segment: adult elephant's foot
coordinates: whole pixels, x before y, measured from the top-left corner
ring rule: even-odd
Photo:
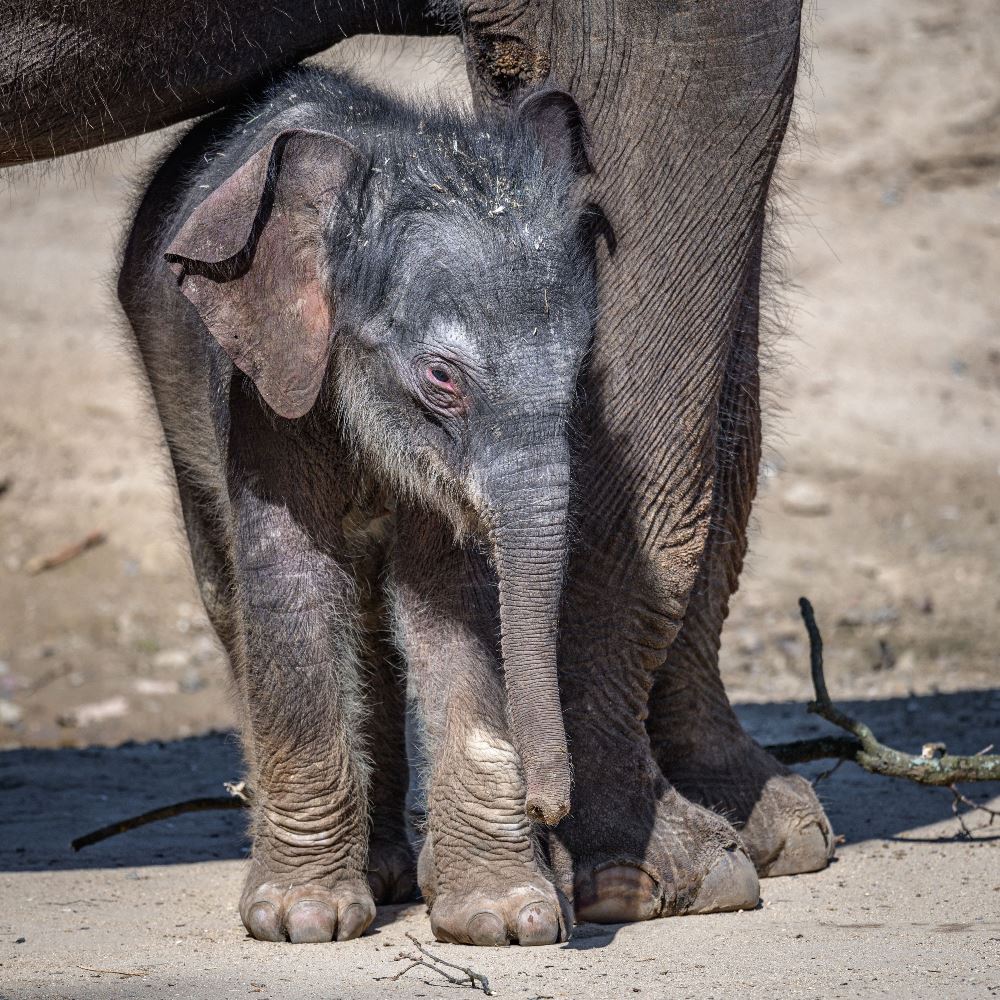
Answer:
[[[271,873],[260,861],[254,860],[248,873],[240,903],[241,918],[250,935],[259,940],[278,942],[313,943],[350,940],[359,937],[368,928],[375,916],[375,904],[367,882],[362,878],[346,878],[334,876],[301,882],[288,874]]]
[[[505,946],[511,944],[526,946],[553,944],[568,940],[568,922],[557,891],[532,863],[495,865],[473,861],[461,866],[436,864],[429,838],[421,851],[419,866],[421,888],[429,906],[432,930],[436,939],[443,942],[484,946]]]
[[[391,838],[381,838],[374,832],[369,845],[367,874],[368,882],[376,905],[410,902],[418,897],[416,870],[412,850],[404,834]]]
[[[740,832],[740,836],[761,877],[798,874],[824,869],[835,852],[835,841],[831,825],[810,783],[803,777],[790,771],[748,737],[742,735],[706,750],[676,755],[660,754],[661,768],[668,779],[688,797],[727,817]]]
[[[572,882],[576,920],[603,923],[633,922],[659,917],[755,908],[759,899],[759,878],[735,831],[722,817],[688,801],[658,776],[644,788],[619,785],[582,789],[583,801],[552,837],[552,860],[562,883]]]

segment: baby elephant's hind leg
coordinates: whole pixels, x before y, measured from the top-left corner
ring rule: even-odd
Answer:
[[[535,832],[525,813],[525,787],[519,758],[508,730],[503,682],[495,646],[495,592],[486,571],[434,529],[423,526],[402,536],[393,576],[396,619],[409,670],[409,686],[425,773],[427,808],[426,835],[419,859],[418,878],[430,912],[433,933],[441,941],[475,945],[548,944],[567,939],[565,906],[550,881]]]
[[[372,766],[369,795],[371,832],[369,837],[368,878],[376,903],[399,903],[413,900],[417,894],[416,867],[406,825],[406,800],[409,778],[405,733],[405,682],[399,656],[385,634],[384,609],[379,601],[367,618],[367,636],[364,660],[365,714],[363,728],[367,750]]]

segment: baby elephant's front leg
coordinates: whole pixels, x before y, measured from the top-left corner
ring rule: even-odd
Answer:
[[[399,546],[410,551],[397,559],[395,582],[396,619],[407,659],[411,708],[416,713],[427,808],[426,834],[418,864],[418,879],[430,912],[432,928],[437,940],[474,945],[547,944],[567,940],[567,908],[550,881],[535,830],[525,814],[525,787],[520,760],[508,732],[502,674],[493,640],[495,590],[466,557],[439,538],[434,559],[414,559],[414,551],[426,556],[425,544]]]
[[[357,741],[360,726],[358,717],[353,586],[345,571],[321,549],[288,509],[247,486],[237,491],[234,505],[238,521],[236,564],[240,628],[233,662],[245,707],[244,741],[255,795],[252,860],[239,906],[243,922],[254,938],[273,941],[314,942],[351,939],[360,936],[375,917],[375,907],[366,877],[367,831],[367,781]]]

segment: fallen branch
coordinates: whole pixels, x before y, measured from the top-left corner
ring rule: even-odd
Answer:
[[[155,809],[108,825],[74,839],[71,843],[72,850],[77,851],[117,835],[151,823],[167,819],[187,813],[204,811],[242,809],[250,805],[251,795],[243,782],[232,784],[225,784],[230,796],[204,797],[191,799]]]
[[[1000,755],[977,754],[968,756],[949,755],[943,743],[929,743],[924,745],[920,754],[915,756],[892,748],[878,741],[869,727],[844,713],[831,701],[826,685],[823,667],[823,642],[811,603],[803,596],[798,603],[809,638],[811,674],[816,698],[808,704],[808,711],[820,716],[851,735],[847,737],[831,736],[765,747],[783,763],[802,763],[819,759],[836,758],[852,761],[871,773],[900,778],[931,786],[950,788],[958,782],[1000,780]]]
[[[467,986],[474,990],[481,990],[487,996],[494,996],[490,987],[488,978],[483,974],[436,956],[423,946],[411,932],[406,932],[406,936],[415,946],[420,954],[430,961],[415,955],[401,952],[393,961],[409,961],[409,965],[391,977],[375,977],[377,981],[385,980],[396,982],[414,968],[424,967],[440,975],[453,985]],[[463,973],[461,978],[453,976],[446,968]]]
[[[107,537],[104,532],[95,531],[88,534],[79,541],[63,548],[49,555],[31,558],[25,565],[25,571],[30,575],[35,575],[48,570],[56,568],[78,557],[87,551],[105,542]]]

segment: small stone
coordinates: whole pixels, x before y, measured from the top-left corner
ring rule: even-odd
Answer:
[[[4,699],[0,701],[0,724],[12,727],[17,725],[23,720],[23,709],[18,705],[10,701]]]
[[[75,708],[70,712],[58,717],[56,722],[65,727],[86,726],[121,717],[128,713],[128,703],[124,697],[116,696],[103,701],[85,704]]]
[[[739,652],[745,655],[751,656],[760,654],[764,651],[765,645],[764,641],[760,634],[753,630],[748,628],[743,628],[737,634],[737,644]]]
[[[891,645],[884,640],[879,640],[879,648],[878,659],[872,666],[872,670],[877,672],[885,670],[890,670],[894,668],[896,664],[896,655]]]
[[[26,943],[26,938],[22,936],[23,937],[20,937],[15,940],[15,944],[22,944]]]
[[[206,686],[206,682],[199,671],[195,668],[191,666],[185,673],[179,684],[179,689],[185,693],[194,693],[200,690]]]
[[[137,693],[141,694],[158,696],[175,694],[179,692],[181,686],[175,681],[169,681],[146,678],[139,678],[132,684]]]
[[[158,670],[171,670],[184,668],[190,663],[190,655],[186,650],[180,649],[168,649],[155,654],[152,659],[152,666]]]
[[[878,577],[880,573],[880,569],[876,561],[869,558],[859,557],[852,560],[851,568],[860,575],[870,579],[874,579]]]
[[[828,515],[831,511],[831,505],[825,493],[815,484],[804,481],[800,481],[791,485],[785,492],[782,498],[782,507],[787,513],[797,516],[810,516],[815,517]]]

